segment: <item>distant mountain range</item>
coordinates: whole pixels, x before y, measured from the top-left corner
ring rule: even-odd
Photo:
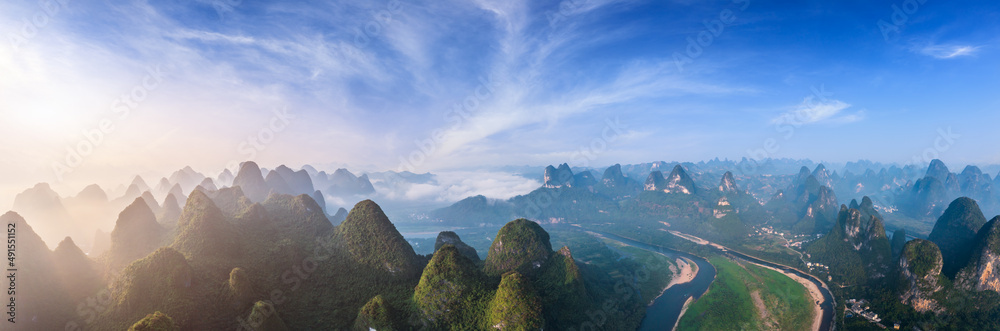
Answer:
[[[544,185],[532,192],[506,200],[491,200],[482,196],[471,197],[430,213],[431,218],[446,224],[459,225],[475,225],[496,224],[505,219],[525,217],[545,222],[558,223],[569,221],[580,223],[598,223],[624,219],[661,221],[668,220],[680,228],[710,236],[725,232],[727,237],[745,235],[748,226],[776,219],[776,224],[803,233],[821,233],[830,229],[835,223],[838,203],[836,197],[830,188],[819,184],[814,176],[829,177],[821,166],[812,174],[806,168],[787,189],[788,195],[782,189],[766,204],[741,187],[732,171],[719,174],[717,186],[699,185],[682,164],[675,164],[667,177],[659,170],[649,172],[642,183],[623,174],[621,164],[604,169],[601,180],[592,179],[590,170],[575,174],[567,164],[557,167],[550,166],[544,169]]]
[[[113,195],[97,185],[89,185],[75,196],[62,197],[46,183],[41,183],[17,195],[12,209],[25,217],[36,220],[35,229],[45,242],[52,246],[71,235],[85,252],[99,253],[107,248],[107,240],[97,240],[115,226],[116,214],[139,199],[143,200],[160,224],[170,225],[178,222],[183,205],[192,191],[212,192],[231,187],[240,187],[243,194],[253,202],[263,202],[272,194],[300,195],[305,194],[313,198],[325,211],[327,207],[325,196],[333,196],[352,203],[376,193],[367,175],[355,176],[345,169],[338,169],[332,176],[322,172],[310,172],[305,169],[294,171],[283,164],[272,170],[263,170],[253,162],[244,162],[235,176],[227,169],[214,179],[186,167],[175,172],[168,177],[161,178],[152,189],[141,176],[135,176],[128,186],[123,186]],[[325,188],[325,192],[314,189],[314,182]],[[98,233],[97,237],[80,236],[81,233],[91,234]]]
[[[456,203],[450,208],[465,210],[451,212],[446,208],[430,213],[431,218],[454,224],[464,224],[458,215],[478,215],[471,224],[490,224],[509,216],[520,217],[531,216],[543,221],[564,219],[595,220],[606,219],[624,207],[641,214],[644,209],[675,209],[682,206],[650,203],[650,192],[691,195],[704,214],[704,204],[713,204],[719,192],[730,192],[738,179],[743,191],[757,201],[779,226],[800,233],[825,233],[836,223],[841,199],[860,199],[867,197],[874,209],[895,219],[902,217],[930,224],[943,213],[947,203],[961,196],[973,198],[989,213],[1000,213],[1000,196],[993,194],[993,190],[1000,181],[984,174],[976,166],[969,166],[960,174],[950,173],[944,163],[934,159],[926,169],[891,166],[876,171],[871,168],[881,164],[868,162],[848,163],[842,175],[819,163],[812,169],[801,165],[794,174],[755,173],[737,176],[740,172],[739,166],[754,163],[749,160],[737,161],[716,161],[696,163],[676,163],[658,162],[628,166],[616,165],[603,169],[603,176],[598,180],[591,174],[600,173],[602,169],[573,169],[566,164],[542,168],[540,190],[502,201],[489,201],[488,211],[478,207],[490,200],[486,197],[471,197]],[[786,169],[795,162],[789,160],[767,161],[768,166],[754,165],[758,169]],[[756,218],[746,224],[759,223],[764,216],[744,213],[744,218]],[[723,176],[728,176],[718,188],[707,185]],[[645,206],[636,211],[627,200]],[[590,202],[586,205],[572,206],[574,200]],[[929,227],[926,233],[914,230],[913,234],[927,236]],[[864,174],[854,174],[858,169],[864,169]],[[534,209],[541,209],[542,213],[530,213]],[[548,190],[560,194],[542,194]],[[538,203],[544,204],[547,208],[537,208]],[[672,169],[665,176],[664,169]],[[753,205],[743,202],[744,207]]]
[[[926,236],[933,220],[943,212],[949,202],[961,196],[971,197],[989,214],[1000,213],[1000,195],[994,193],[1000,182],[974,166],[968,166],[960,173],[952,173],[943,162],[934,159],[926,169],[910,165],[902,167],[864,161],[848,163],[838,172],[807,160],[772,159],[761,162],[747,159],[732,161],[715,160],[695,163],[657,162],[609,167],[604,169],[573,169],[565,164],[540,169],[539,173],[525,176],[538,178],[544,188],[585,188],[604,198],[585,197],[603,207],[590,211],[579,210],[565,215],[547,209],[541,220],[579,217],[592,218],[626,208],[639,212],[621,201],[650,199],[654,196],[642,192],[659,191],[669,194],[688,192],[695,196],[704,196],[697,212],[677,210],[665,215],[706,214],[704,205],[715,205],[717,201],[701,190],[717,191],[717,187],[707,185],[730,173],[730,184],[739,181],[741,189],[766,207],[766,212],[777,216],[785,226],[797,225],[800,233],[812,227],[821,233],[833,226],[841,199],[870,197],[876,209],[894,219],[900,216],[927,222],[923,230],[910,228],[912,234]],[[327,213],[336,214],[336,209],[367,198],[379,197],[391,206],[396,206],[396,199],[407,199],[407,191],[421,186],[438,185],[435,175],[404,172],[376,172],[358,176],[344,168],[328,173],[307,165],[296,171],[282,164],[272,170],[259,168],[251,162],[243,164],[234,176],[228,169],[211,178],[187,166],[155,182],[154,186],[138,175],[129,184],[110,191],[95,185],[87,186],[75,196],[62,197],[45,184],[40,184],[18,195],[12,209],[28,217],[42,221],[35,227],[48,245],[54,245],[70,234],[109,232],[115,222],[115,214],[140,197],[147,202],[160,222],[176,222],[181,205],[192,191],[200,187],[209,192],[238,185],[251,201],[263,201],[272,193],[295,195],[308,193]],[[511,207],[502,202],[473,224],[500,223],[508,216],[522,216],[535,214],[509,212],[502,209],[535,209],[530,199],[543,197],[537,195],[521,201],[522,205]],[[428,204],[415,199],[396,217],[409,222],[410,210],[424,206],[440,206],[442,202],[435,200]],[[86,252],[93,249],[95,237],[78,235],[73,238]],[[817,186],[807,182],[803,165],[810,165],[809,175],[815,178]],[[661,211],[679,206],[660,206]],[[447,222],[454,221],[446,217],[437,217]],[[761,218],[744,214],[743,218]],[[747,220],[746,225],[760,222]],[[434,211],[433,216],[444,215]]]

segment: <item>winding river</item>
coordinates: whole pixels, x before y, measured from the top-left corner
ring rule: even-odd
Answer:
[[[698,273],[691,282],[676,285],[670,288],[647,308],[647,313],[639,329],[640,331],[669,330],[675,325],[686,301],[690,298],[696,299],[705,293],[715,278],[716,272],[715,268],[704,259],[695,255],[637,241],[612,234],[598,232],[604,237],[645,250],[662,254],[674,259],[681,257],[687,258],[695,262],[698,266]],[[820,306],[823,313],[820,330],[832,330],[834,318],[834,299],[824,283],[812,276],[790,267],[767,261],[727,249],[708,245],[720,253],[731,255],[755,264],[763,265],[793,273],[810,281],[818,287],[824,299]]]
[[[668,289],[647,308],[646,315],[639,329],[641,331],[652,331],[671,330],[676,323],[683,307],[689,298],[697,299],[705,293],[715,278],[716,272],[715,268],[704,259],[695,255],[637,241],[607,233],[599,233],[606,238],[649,251],[662,254],[672,259],[683,257],[694,261],[698,267],[697,275],[691,282],[674,285]]]

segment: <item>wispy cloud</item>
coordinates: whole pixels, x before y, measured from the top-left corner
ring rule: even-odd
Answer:
[[[949,59],[966,56],[972,56],[976,54],[980,48],[980,46],[963,45],[932,45],[934,44],[922,47],[918,49],[919,53],[939,59]]]
[[[624,107],[655,98],[689,95],[723,95],[737,93],[747,93],[749,89],[704,82],[672,72],[672,62],[667,59],[643,59],[614,64],[601,72],[579,73],[580,69],[568,66],[576,57],[630,36],[626,33],[609,33],[599,37],[590,32],[593,27],[588,15],[606,9],[616,1],[592,1],[575,8],[559,25],[537,24],[545,21],[543,16],[536,22],[525,20],[529,16],[527,2],[502,2],[478,1],[480,8],[493,15],[492,23],[498,32],[497,51],[490,66],[490,73],[501,81],[494,98],[484,105],[461,126],[448,128],[443,135],[442,147],[435,158],[446,159],[473,151],[490,149],[489,145],[498,143],[493,137],[502,135],[504,144],[515,145],[537,143],[519,139],[527,135],[526,130],[549,130],[563,121],[591,117],[611,107]],[[627,30],[628,26],[616,28]]]
[[[804,99],[802,103],[796,106],[791,110],[784,113],[773,119],[771,123],[778,124],[783,124],[800,125],[820,123],[843,124],[857,122],[863,120],[866,114],[865,110],[860,110],[849,113],[844,112],[850,109],[851,105],[842,101],[831,99],[817,100],[812,97]]]

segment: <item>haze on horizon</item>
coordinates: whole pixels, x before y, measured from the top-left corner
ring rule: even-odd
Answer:
[[[9,206],[15,194],[39,182],[49,182],[62,194],[74,194],[86,184],[118,185],[141,173],[150,182],[188,165],[210,176],[238,161],[252,159],[264,166],[311,164],[325,169],[443,171],[507,165],[544,165],[583,160],[595,167],[618,163],[771,157],[843,162],[865,159],[904,164],[923,157],[929,148],[951,166],[1000,164],[995,125],[1000,118],[998,42],[1000,4],[986,1],[957,4],[927,1],[908,13],[895,11],[903,2],[876,2],[775,4],[753,1],[439,1],[310,2],[194,1],[184,3],[16,1],[0,2],[0,174],[0,203]],[[581,148],[594,156],[581,159]]]

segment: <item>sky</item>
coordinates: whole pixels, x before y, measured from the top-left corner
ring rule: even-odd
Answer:
[[[188,165],[211,176],[246,159],[266,166],[311,164],[329,168],[345,166],[362,171],[388,170],[441,171],[503,165],[542,165],[569,162],[577,167],[657,161],[695,161],[716,158],[809,158],[816,161],[843,162],[861,159],[903,163],[940,158],[955,168],[1000,163],[996,123],[1000,123],[1000,3],[993,1],[755,1],[521,0],[505,1],[253,1],[249,0],[131,1],[12,0],[0,2],[0,144],[1,199],[41,181],[67,191],[94,182],[124,183],[135,174],[163,175]]]

